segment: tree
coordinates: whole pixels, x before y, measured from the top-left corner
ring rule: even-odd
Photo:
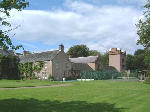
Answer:
[[[1,28],[6,26],[11,27],[11,25],[8,21],[7,23],[7,18],[10,17],[10,13],[9,12],[13,9],[18,9],[16,10],[20,11],[29,5],[29,3],[24,0],[3,0],[1,1],[0,2],[0,14],[1,12],[0,19],[0,24]],[[13,44],[9,36],[8,37],[8,32],[12,30],[13,29],[9,29],[5,31],[1,29],[0,30],[0,48],[7,49],[16,49],[14,50],[21,48],[19,47],[23,47],[21,45],[15,46]]]
[[[90,50],[89,52],[89,56],[100,56],[101,55],[100,52],[99,52],[96,50]]]
[[[137,33],[139,36],[139,41],[138,39],[137,44],[140,44],[144,46],[145,48],[149,48],[150,46],[150,0],[148,0],[146,5],[144,7],[146,11],[144,13],[145,18],[143,20],[139,20],[139,23],[137,25],[138,30]]]
[[[139,23],[135,26],[137,26],[137,33],[139,36],[139,41],[138,39],[137,44],[140,44],[144,46],[146,54],[145,52],[145,59],[144,59],[147,66],[147,68],[150,75],[150,62],[149,64],[150,60],[150,52],[149,54],[150,50],[149,52],[150,48],[150,0],[147,0],[147,2],[145,6],[144,5],[145,10],[144,14],[142,15],[144,15],[144,19],[143,20],[139,20]]]
[[[103,64],[105,67],[109,66],[109,53],[107,52],[102,55],[102,60]]]
[[[139,49],[135,51],[134,54],[135,55],[141,55],[145,54],[145,50],[143,49]]]
[[[67,55],[71,56],[72,58],[81,57],[85,57],[89,56],[89,48],[85,45],[74,45],[76,46],[72,46],[71,49],[70,47],[67,53]]]
[[[126,57],[126,69],[129,70],[134,70],[135,68],[133,64],[134,62],[134,56],[130,54],[129,53]]]
[[[126,57],[126,68],[132,70],[145,70],[147,67],[144,60],[145,58],[145,51],[141,49],[139,49],[135,51],[134,55],[128,54]]]

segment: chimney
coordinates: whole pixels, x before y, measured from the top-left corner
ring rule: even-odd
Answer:
[[[64,46],[65,45],[61,44],[59,46],[59,51],[63,51],[64,53]]]
[[[23,56],[25,56],[29,54],[32,54],[28,51],[23,51]]]

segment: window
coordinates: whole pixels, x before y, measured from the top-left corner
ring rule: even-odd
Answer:
[[[57,62],[55,63],[56,69],[59,69],[59,62]]]
[[[44,68],[47,69],[47,62],[44,63]]]
[[[43,79],[48,79],[47,72],[42,72],[42,75]]]
[[[65,67],[67,70],[68,66],[68,63],[65,63]]]

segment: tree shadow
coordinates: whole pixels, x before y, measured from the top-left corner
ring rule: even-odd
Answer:
[[[68,102],[52,101],[48,100],[42,101],[35,99],[7,99],[3,100],[0,100],[0,112],[120,112],[126,108],[117,108],[116,109],[115,104],[103,103],[90,103],[83,101],[72,101]]]

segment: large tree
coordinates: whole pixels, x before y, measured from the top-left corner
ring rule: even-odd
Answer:
[[[139,20],[139,23],[137,25],[138,30],[137,33],[139,36],[139,41],[138,39],[137,44],[139,44],[143,45],[146,49],[149,48],[150,48],[150,0],[148,0],[146,5],[143,7],[145,8],[144,17],[143,19]]]
[[[134,55],[128,54],[126,57],[126,68],[132,70],[145,70],[147,67],[144,60],[145,58],[145,51],[141,49],[139,49],[135,51]]]
[[[14,46],[12,42],[10,36],[9,38],[8,33],[11,29],[12,31],[11,27],[11,23],[8,22],[7,19],[8,18],[10,17],[10,12],[12,9],[16,9],[16,10],[20,11],[29,5],[28,1],[27,3],[26,0],[1,0],[0,3],[0,48],[9,49],[17,49],[21,47],[20,45],[18,46]],[[3,30],[5,26],[10,27],[9,29],[5,30]]]
[[[77,45],[70,47],[67,53],[70,57],[74,58],[79,57],[85,57],[89,56],[89,48],[85,45]]]
[[[89,56],[100,56],[102,54],[96,50],[90,50],[89,52]]]
[[[145,60],[144,58],[146,64],[148,68],[148,70],[150,75],[150,0],[147,0],[147,2],[145,6],[144,5],[145,10],[143,16],[144,14],[144,18],[141,20],[139,20],[139,23],[137,25],[138,30],[137,33],[139,36],[139,41],[138,39],[137,44],[140,44],[144,46],[146,52],[145,55],[146,53]]]

